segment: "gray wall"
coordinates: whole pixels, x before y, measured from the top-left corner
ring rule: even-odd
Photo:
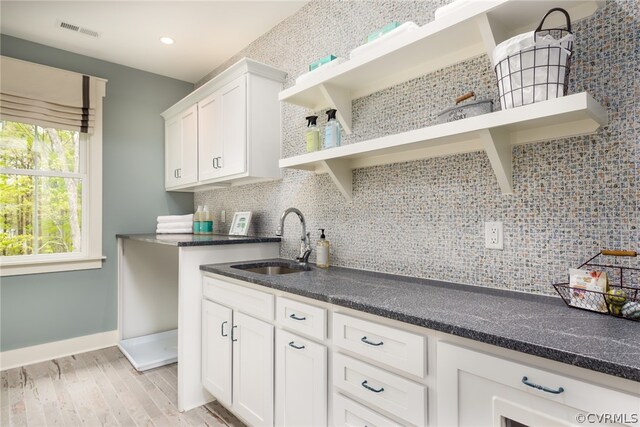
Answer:
[[[102,269],[71,272],[19,276],[3,278],[0,287],[0,349],[4,351],[111,330],[117,328],[116,233],[152,232],[155,228],[155,216],[163,214],[179,214],[192,212],[193,194],[164,192],[164,124],[159,113],[193,90],[192,84],[3,35],[0,40],[2,55],[96,76],[108,79],[104,104],[103,157],[103,254],[107,257]]]
[[[593,16],[573,26],[577,38],[569,93],[587,91],[609,111],[610,124],[591,136],[570,138],[518,147],[513,149],[515,195],[502,196],[485,153],[474,153],[354,170],[353,202],[347,203],[328,177],[287,169],[281,182],[196,193],[196,203],[209,205],[219,218],[220,211],[254,211],[253,232],[274,234],[280,212],[291,205],[300,208],[307,218],[309,230],[324,228],[332,245],[332,260],[335,265],[537,293],[554,294],[551,283],[566,278],[567,268],[578,265],[602,248],[638,249],[640,238],[640,105],[638,101],[640,74],[640,2],[629,0],[610,1]],[[290,87],[311,62],[330,53],[345,57],[370,33],[389,22],[411,20],[422,26],[433,19],[435,9],[448,1],[363,1],[337,2],[313,1],[201,80],[200,85],[245,55],[289,72],[285,87]],[[483,56],[353,101],[353,134],[342,139],[348,145],[433,124],[438,112],[452,105],[453,98],[474,89],[480,98],[498,99],[495,78],[488,56]],[[283,103],[282,152],[285,158],[305,152],[304,133],[306,109]],[[504,251],[484,249],[483,230],[485,221],[503,221],[505,232]],[[287,222],[281,256],[293,259],[298,248],[299,225],[293,217]],[[216,223],[218,231],[227,231],[230,224]]]

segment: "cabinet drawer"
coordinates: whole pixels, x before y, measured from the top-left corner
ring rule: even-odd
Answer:
[[[203,276],[203,291],[204,297],[213,301],[238,310],[256,317],[271,321],[274,319],[274,296],[270,294],[227,282],[207,276]]]
[[[334,353],[333,376],[333,384],[348,393],[365,401],[376,407],[393,414],[417,426],[425,426],[426,416],[426,390],[424,386],[365,363],[340,354]]]
[[[364,406],[349,399],[338,393],[334,393],[333,405],[334,423],[335,427],[347,426],[350,427],[360,427],[364,426],[371,427],[397,427],[399,424],[387,418]]]
[[[276,320],[282,326],[304,334],[308,336],[323,341],[326,336],[326,310],[315,306],[281,297],[277,297],[276,302]]]
[[[422,336],[372,322],[340,314],[334,312],[333,317],[332,339],[335,344],[345,349],[392,367],[423,378],[426,371],[426,338]]]
[[[529,425],[533,424],[528,420],[543,414],[551,419],[564,421],[546,421],[546,425],[573,425],[577,414],[628,414],[620,419],[621,424],[638,425],[629,414],[637,414],[640,403],[640,387],[635,395],[551,372],[525,364],[441,341],[437,345],[438,369],[437,378],[438,400],[438,425],[480,425],[488,423],[502,412],[515,414],[516,421]],[[585,425],[593,422],[588,419]],[[512,408],[521,408],[516,411]]]

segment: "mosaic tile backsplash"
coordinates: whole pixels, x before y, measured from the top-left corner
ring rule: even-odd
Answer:
[[[306,217],[314,247],[322,227],[331,243],[331,261],[333,265],[527,292],[554,295],[551,283],[565,280],[567,268],[578,265],[603,248],[640,249],[640,3],[635,0],[610,1],[592,17],[573,24],[576,40],[569,93],[587,91],[608,110],[610,123],[594,135],[556,140],[513,148],[513,178],[515,195],[502,195],[485,152],[479,152],[354,170],[352,202],[346,202],[328,176],[286,169],[282,181],[196,193],[195,205],[206,204],[216,213],[215,231],[227,233],[233,211],[254,211],[251,233],[274,235],[281,212],[291,206],[299,208]],[[345,57],[370,33],[392,21],[412,21],[421,26],[432,20],[436,9],[449,1],[315,1],[310,3],[201,80],[200,85],[244,56],[281,68],[289,73],[284,87],[290,87],[311,61],[330,53]],[[495,78],[488,56],[482,56],[353,101],[353,135],[342,135],[344,145],[434,124],[437,113],[451,106],[454,98],[472,89],[481,98],[490,98],[499,107]],[[306,152],[303,136],[307,109],[282,103],[282,156],[288,157]],[[294,258],[299,248],[300,224],[294,214],[287,219],[281,257]],[[484,221],[504,222],[504,251],[484,249]],[[227,211],[227,223],[220,223],[220,210]],[[324,126],[327,117],[321,111],[319,125]]]

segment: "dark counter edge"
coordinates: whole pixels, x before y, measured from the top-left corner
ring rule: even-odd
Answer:
[[[217,274],[266,287],[332,304],[426,328],[512,350],[622,378],[640,382],[640,370],[635,368],[578,354],[530,343],[525,341],[502,337],[429,319],[425,319],[398,313],[393,311],[369,305],[336,298],[318,293],[301,291],[260,280],[259,278],[246,276],[241,273],[236,274],[228,271],[215,268],[214,265],[201,265],[200,270],[206,272]],[[441,282],[425,279],[374,272],[363,271],[363,273],[379,276],[384,276],[415,283],[423,283],[428,286],[451,286],[462,289],[477,288],[476,286]],[[519,298],[554,298],[549,296],[511,292]],[[504,294],[509,291],[499,289],[487,288],[488,293]]]
[[[204,238],[211,237],[211,240],[205,240],[191,241],[186,238],[182,241],[162,240],[162,234],[116,234],[116,238],[126,239],[172,246],[185,247],[202,246],[239,244],[262,243],[281,243],[281,237],[257,236],[232,236],[219,234],[207,235],[174,234],[174,235],[169,234],[168,236],[187,236]]]

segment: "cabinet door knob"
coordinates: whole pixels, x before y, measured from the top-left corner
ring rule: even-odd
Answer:
[[[288,345],[293,348],[296,349],[301,350],[299,349],[304,349],[305,347],[304,345],[300,346],[295,345],[294,342],[295,341],[291,341]]]
[[[289,317],[292,319],[299,321],[307,320],[306,319],[306,317],[297,317],[295,313],[292,313]]]
[[[363,336],[361,339],[361,341],[369,345],[374,346],[379,346],[383,345],[383,341],[377,342],[379,343],[375,343],[373,342],[368,340],[366,336]]]
[[[212,158],[212,167],[215,169],[217,169],[216,164],[216,158]]]
[[[177,171],[177,178],[181,178],[181,168],[178,168]]]
[[[378,393],[385,391],[383,387],[376,389],[368,385],[368,381],[366,380],[364,380],[361,384],[363,387],[373,392]]]
[[[560,387],[556,389],[552,389],[530,382],[526,376],[523,376],[522,380],[522,384],[523,383],[528,386],[546,392],[554,394],[560,394],[564,392],[565,391],[563,387]]]
[[[221,336],[226,337],[229,335],[227,334],[225,334],[224,331],[224,325],[229,322],[225,321],[223,321],[221,324]]]
[[[231,335],[231,340],[232,342],[239,341],[235,338],[234,337],[234,331],[236,327],[237,329],[237,325],[233,325],[235,326],[232,326]]]

